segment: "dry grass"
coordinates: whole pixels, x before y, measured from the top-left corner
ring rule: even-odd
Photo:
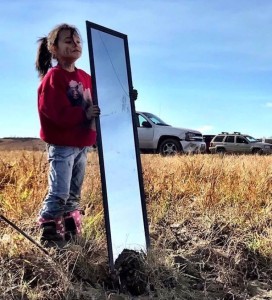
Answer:
[[[164,157],[157,155],[141,155],[152,246],[152,250],[146,255],[145,268],[148,279],[148,298],[169,299],[248,299],[259,294],[266,289],[271,289],[272,229],[272,156],[230,156],[204,155]],[[62,254],[51,252],[51,259],[43,254],[19,234],[1,222],[0,243],[1,262],[0,281],[0,294],[5,295],[3,299],[106,299],[106,295],[117,287],[111,282],[107,269],[106,242],[104,228],[102,200],[98,161],[96,153],[90,153],[89,162],[82,197],[82,206],[85,210],[84,227],[84,239],[78,248],[72,248]],[[46,154],[42,152],[13,151],[9,152],[2,151],[0,162],[0,213],[12,220],[29,234],[38,239],[39,234],[34,223],[47,188],[47,171]]]

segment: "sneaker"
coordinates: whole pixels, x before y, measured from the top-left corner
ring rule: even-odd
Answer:
[[[41,228],[42,232],[41,238],[41,242],[44,246],[51,247],[63,247],[64,245],[64,222],[62,217],[57,218],[48,220],[41,217],[40,217],[38,221],[39,227]]]
[[[81,214],[79,210],[75,210],[64,214],[65,233],[64,234],[65,240],[68,241],[75,237],[76,236],[81,234]]]

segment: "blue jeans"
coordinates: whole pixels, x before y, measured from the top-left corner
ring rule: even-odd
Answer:
[[[49,144],[47,145],[48,153],[48,160],[50,165],[48,178],[49,190],[44,202],[43,207],[40,212],[40,216],[46,219],[50,219],[62,216],[64,213],[72,211],[79,208],[80,195],[86,168],[88,147],[78,148],[76,147],[60,146]]]

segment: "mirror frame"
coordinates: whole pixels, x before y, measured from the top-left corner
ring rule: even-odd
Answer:
[[[94,29],[102,32],[122,39],[124,44],[124,49],[126,65],[128,84],[130,94],[133,90],[129,52],[127,35],[94,23],[92,22],[86,21],[87,34],[89,54],[90,66],[92,82],[93,103],[99,105],[99,102],[97,90],[97,85],[95,65],[93,44],[92,39],[92,29]],[[109,264],[111,269],[114,270],[114,263],[112,243],[109,208],[108,203],[109,196],[107,193],[106,179],[104,159],[101,129],[100,120],[98,117],[96,121],[97,137],[97,142],[100,168],[102,191],[104,212],[105,226],[109,259]],[[140,156],[139,143],[137,130],[135,106],[134,101],[130,96],[131,115],[131,119],[133,130],[135,150],[140,196],[145,237],[146,249],[150,248],[150,243],[147,214],[144,189]],[[100,106],[101,111],[104,110]]]

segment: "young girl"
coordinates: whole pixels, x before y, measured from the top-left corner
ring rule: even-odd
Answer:
[[[81,217],[79,209],[80,194],[84,176],[87,158],[87,148],[96,142],[95,118],[99,116],[100,110],[98,106],[92,104],[92,95],[91,77],[82,70],[75,67],[75,62],[81,56],[82,48],[80,34],[74,26],[63,24],[54,28],[46,37],[39,39],[39,44],[36,62],[36,68],[41,79],[38,91],[38,110],[41,124],[40,137],[47,143],[49,167],[49,189],[40,212],[39,223],[42,230],[41,241],[46,244],[55,244],[60,245],[72,235],[79,234],[81,230]],[[52,67],[52,59],[56,59],[57,65]]]

